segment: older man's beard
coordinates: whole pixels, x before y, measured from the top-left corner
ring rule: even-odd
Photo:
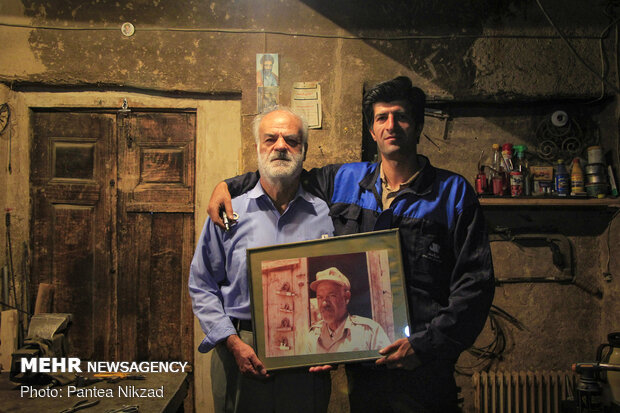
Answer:
[[[261,176],[271,180],[285,180],[296,177],[303,167],[303,153],[294,154],[289,152],[274,151],[269,155],[262,156],[259,152],[258,155],[258,166]]]

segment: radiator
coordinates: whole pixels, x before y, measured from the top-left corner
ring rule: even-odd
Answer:
[[[560,401],[565,400],[572,394],[575,385],[576,375],[571,371],[497,371],[490,372],[475,373],[472,378],[475,393],[474,402],[476,413],[560,413]]]

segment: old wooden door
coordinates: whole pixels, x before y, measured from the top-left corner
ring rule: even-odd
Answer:
[[[85,113],[33,112],[33,138],[31,154],[31,195],[33,211],[32,234],[33,261],[31,274],[32,298],[39,283],[50,283],[55,286],[54,311],[73,314],[73,324],[68,335],[73,354],[85,359],[114,357],[115,329],[113,311],[113,297],[116,269],[113,262],[114,231],[113,226],[116,210],[114,182],[116,178],[115,114]]]
[[[195,131],[195,113],[164,113],[152,112],[119,115],[119,167],[118,197],[119,267],[127,275],[119,278],[119,334],[120,358],[124,360],[192,360],[193,320],[187,285],[190,264],[193,254],[194,227],[193,223],[194,199]]]
[[[31,193],[33,208],[32,238],[33,254],[32,283],[34,289],[39,282],[53,283],[56,287],[54,311],[72,313],[75,319],[69,335],[73,354],[85,359],[147,360],[192,360],[192,314],[186,285],[193,248],[193,228],[195,112],[179,112],[105,113],[34,111],[31,177]]]

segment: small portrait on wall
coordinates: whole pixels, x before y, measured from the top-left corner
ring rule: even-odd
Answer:
[[[278,76],[279,72],[278,58],[278,54],[256,54],[256,79],[257,87],[275,87],[279,86],[279,80]]]

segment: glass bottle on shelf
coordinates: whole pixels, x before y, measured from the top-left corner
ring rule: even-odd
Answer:
[[[515,171],[519,171],[522,175],[523,185],[523,195],[530,196],[532,195],[532,179],[529,168],[529,164],[525,156],[525,152],[527,149],[527,145],[514,145],[515,155],[515,160],[514,167]]]
[[[510,143],[503,143],[501,153],[503,157],[504,163],[506,169],[506,173],[508,174],[514,170],[513,163],[513,145]]]
[[[498,196],[504,195],[504,186],[505,188],[504,177],[505,177],[502,157],[499,144],[493,144],[493,155],[491,177],[491,186],[493,195]]]

